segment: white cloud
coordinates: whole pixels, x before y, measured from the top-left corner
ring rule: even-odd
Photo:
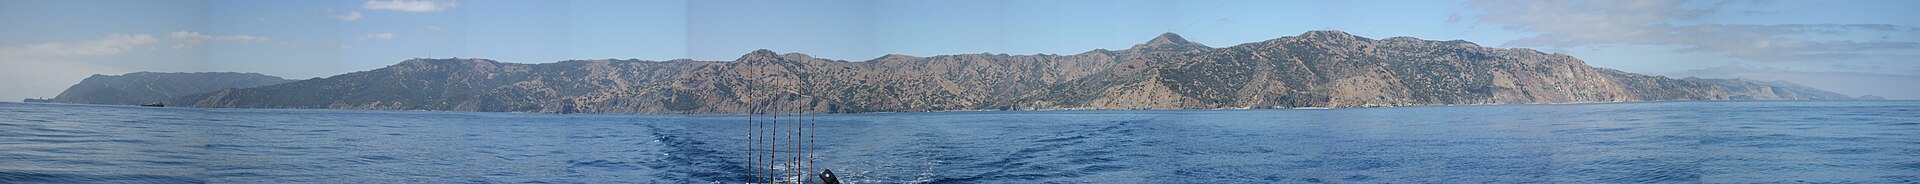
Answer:
[[[151,48],[157,44],[166,44],[170,43],[173,48],[184,48],[202,44],[212,41],[217,41],[247,43],[267,43],[272,40],[266,37],[247,35],[209,35],[197,32],[177,31],[164,35],[112,33],[97,39],[76,41],[56,42],[0,47],[0,56],[11,58],[36,58],[111,55],[146,48]]]
[[[446,2],[431,0],[369,0],[362,5],[362,8],[380,10],[391,10],[407,12],[440,12],[450,8],[454,8],[459,6],[458,1],[444,1]]]
[[[64,42],[56,42],[5,47],[0,47],[0,56],[5,56],[11,58],[35,56],[83,56],[116,54],[148,46],[159,41],[157,37],[146,34],[131,34],[113,33],[98,39],[91,40]]]
[[[197,32],[177,31],[169,33],[171,38],[178,39],[185,42],[198,43],[204,43],[208,41],[231,41],[245,43],[267,42],[272,40],[269,38],[250,35],[209,35]]]
[[[263,43],[272,41],[271,39],[264,37],[248,35],[209,35],[197,32],[177,31],[168,34],[170,39],[171,38],[178,42],[171,46],[176,49],[185,48],[205,43],[211,41],[227,41],[245,43]],[[283,45],[290,45],[290,43],[283,43]]]
[[[430,31],[437,32],[443,32],[447,30],[445,29],[440,27],[434,26],[426,26],[425,29]]]
[[[395,38],[395,34],[391,33],[380,33],[376,34],[368,34],[359,39],[361,41],[365,41],[374,40],[379,41],[390,40],[394,38]]]
[[[357,11],[352,11],[347,14],[343,15],[332,15],[331,17],[341,20],[346,21],[355,21],[360,19],[363,17],[362,13],[361,13]]]

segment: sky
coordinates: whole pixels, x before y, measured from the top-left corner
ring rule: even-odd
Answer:
[[[116,75],[133,72],[253,72],[301,80],[380,68],[412,58],[484,58],[513,63],[546,63],[580,59],[731,60],[758,48],[859,62],[892,53],[920,56],[975,53],[1038,54],[1074,54],[1097,49],[1122,50],[1165,32],[1175,32],[1192,41],[1219,47],[1297,35],[1305,31],[1332,29],[1370,38],[1409,36],[1431,40],[1465,40],[1492,47],[1525,48],[1572,55],[1594,66],[1668,77],[1741,78],[1788,81],[1850,95],[1872,95],[1920,100],[1920,26],[1920,1],[1761,1],[1757,0],[1691,1],[1655,0],[1603,1],[1556,0],[1314,1],[1220,0],[968,0],[768,1],[722,0],[637,1],[615,0],[537,1],[363,0],[301,1],[206,0],[202,1],[79,0],[68,1],[0,0],[0,90],[0,99],[51,97],[92,74]]]

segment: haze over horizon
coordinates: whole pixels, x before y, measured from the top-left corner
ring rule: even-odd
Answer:
[[[0,100],[53,96],[89,75],[137,72],[249,72],[301,79],[374,69],[417,57],[485,58],[514,63],[543,63],[577,59],[731,60],[757,48],[859,62],[892,53],[921,56],[974,53],[1037,54],[1073,54],[1096,49],[1120,50],[1170,31],[1214,48],[1295,35],[1310,30],[1334,29],[1373,39],[1408,36],[1431,40],[1465,40],[1491,47],[1529,48],[1572,55],[1594,66],[1673,77],[1740,78],[1788,81],[1850,95],[1875,95],[1898,99],[1920,99],[1920,63],[1914,60],[1920,45],[1919,1],[1348,1],[1331,2],[1215,1],[810,1],[624,1],[602,0],[562,1],[256,1],[216,0],[208,1],[4,1],[0,7],[0,26],[8,27],[0,38],[0,82]]]

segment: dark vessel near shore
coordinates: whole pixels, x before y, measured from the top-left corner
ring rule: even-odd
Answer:
[[[147,103],[143,103],[138,106],[149,107],[165,107],[164,103],[160,102],[151,102]]]
[[[49,99],[41,98],[26,98],[22,100],[22,102],[33,103],[50,103],[50,101]]]

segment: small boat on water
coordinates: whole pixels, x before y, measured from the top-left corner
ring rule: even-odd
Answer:
[[[148,103],[144,103],[139,105],[139,106],[148,107],[165,107],[165,105],[161,102],[150,102]]]
[[[22,102],[35,103],[50,103],[50,100],[45,98],[27,98],[22,101]]]

